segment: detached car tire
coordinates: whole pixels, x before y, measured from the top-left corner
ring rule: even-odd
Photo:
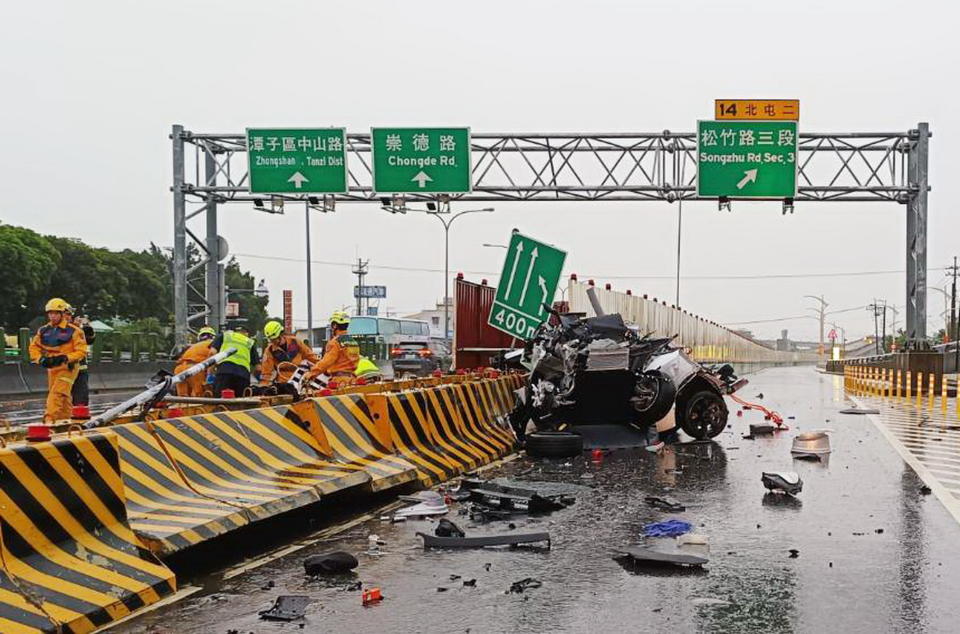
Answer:
[[[535,457],[543,457],[564,458],[578,456],[583,452],[583,437],[577,434],[566,432],[544,432],[527,433],[525,444],[525,450],[528,456]]]
[[[698,440],[703,440],[717,436],[725,429],[728,419],[728,410],[723,397],[714,391],[702,390],[692,394],[677,404],[676,416],[678,425],[685,433]]]

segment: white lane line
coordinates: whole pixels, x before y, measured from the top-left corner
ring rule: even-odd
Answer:
[[[926,466],[905,447],[890,429],[888,429],[878,415],[870,414],[867,415],[881,434],[885,436],[893,448],[899,453],[901,457],[917,474],[958,523],[960,523],[960,500],[935,477]],[[869,404],[852,395],[848,397],[859,407],[865,408]]]

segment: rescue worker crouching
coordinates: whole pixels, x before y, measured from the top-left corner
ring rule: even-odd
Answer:
[[[347,385],[353,383],[360,358],[359,345],[355,339],[347,333],[350,321],[349,315],[342,311],[336,311],[330,318],[330,337],[325,347],[323,356],[311,369],[304,378],[307,383],[315,377],[325,375],[336,380],[338,385]]]
[[[365,356],[360,356],[355,372],[355,376],[359,379],[363,378],[366,383],[380,382],[383,378],[382,373],[380,369],[372,360]]]
[[[304,362],[315,364],[321,359],[316,352],[305,342],[300,341],[294,336],[285,333],[282,324],[277,321],[270,321],[264,327],[264,334],[269,342],[264,351],[260,373],[260,386],[265,387],[272,383],[283,384],[289,381],[299,365]]]
[[[216,353],[210,346],[217,334],[211,326],[204,326],[198,332],[198,341],[186,349],[179,358],[173,374],[178,374],[197,364],[201,363]],[[176,384],[177,395],[182,396],[200,397],[204,395],[207,379],[207,372],[202,372]]]
[[[251,382],[251,375],[261,361],[255,345],[255,341],[250,337],[246,326],[239,324],[233,329],[222,332],[211,342],[210,347],[215,353],[231,348],[235,348],[236,352],[222,360],[217,366],[214,384],[214,395],[220,398],[224,389],[231,389],[236,397],[243,397]]]
[[[31,361],[47,369],[48,384],[49,388],[43,422],[49,423],[70,418],[72,407],[72,388],[80,369],[81,362],[86,358],[88,347],[82,330],[68,321],[67,314],[70,306],[63,299],[53,298],[46,305],[45,309],[48,323],[40,328],[30,342],[29,351]]]

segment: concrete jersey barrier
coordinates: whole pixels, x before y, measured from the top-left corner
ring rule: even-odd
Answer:
[[[494,461],[515,449],[514,435],[504,421],[523,377],[507,375],[492,379],[461,377],[420,388],[380,393],[348,393],[247,410],[224,411],[118,425],[101,431],[56,437],[50,442],[10,445],[0,451],[0,632],[90,632],[175,592],[175,575],[154,556],[167,556],[343,491],[377,492],[415,482],[428,487]]]
[[[89,632],[175,592],[175,575],[143,547],[128,524],[124,491],[120,475],[116,433],[108,432],[86,436],[71,436],[47,442],[0,449],[0,546],[4,575],[0,597],[0,620],[7,625],[2,632],[56,631]],[[57,625],[53,628],[44,625],[40,614]],[[33,609],[25,608],[21,599],[26,599]]]

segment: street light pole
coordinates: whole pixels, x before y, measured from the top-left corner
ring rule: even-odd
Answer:
[[[305,202],[305,220],[306,242],[306,264],[307,304],[307,317],[308,333],[307,340],[311,348],[314,344],[313,333],[312,292],[312,273],[311,250],[310,206],[309,201]]]
[[[445,236],[444,295],[444,339],[449,345],[450,341],[449,300],[449,235],[450,227],[455,220],[459,217],[471,213],[486,213],[495,211],[494,208],[482,208],[484,209],[464,210],[452,215],[448,220],[443,215],[451,212],[433,211],[425,211],[430,215],[436,217],[442,224],[444,228]]]

